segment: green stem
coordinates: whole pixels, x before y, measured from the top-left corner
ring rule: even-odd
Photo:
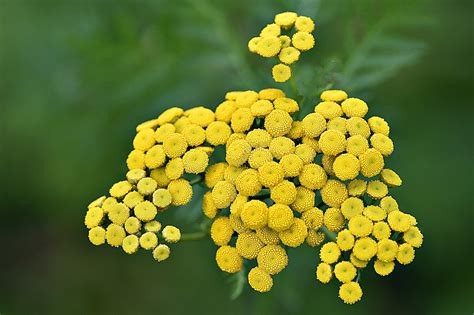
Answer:
[[[201,240],[207,237],[207,233],[203,231],[202,232],[198,232],[186,233],[181,234],[181,241],[190,241]]]
[[[332,241],[336,241],[337,235],[337,234],[333,232],[328,230],[324,225],[321,229],[321,230],[328,238],[329,239]]]
[[[190,184],[193,185],[194,185],[203,181],[204,177],[203,176],[199,176],[189,181]]]

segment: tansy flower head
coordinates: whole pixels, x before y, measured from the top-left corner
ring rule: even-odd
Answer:
[[[260,251],[264,246],[264,244],[257,236],[254,232],[247,232],[238,235],[236,243],[236,247],[239,254],[243,257],[247,259],[255,259],[258,255]]]
[[[139,238],[135,235],[128,235],[128,236],[124,238],[122,244],[122,248],[127,254],[131,254],[135,253],[138,249],[139,245]]]
[[[272,71],[272,75],[275,82],[285,82],[289,80],[292,74],[291,69],[288,65],[281,63],[274,66],[273,65]]]
[[[211,238],[214,242],[216,245],[221,246],[227,245],[231,238],[234,231],[233,230],[228,217],[224,216],[215,219],[212,224],[210,232],[211,234]]]
[[[261,228],[267,225],[268,219],[268,210],[267,206],[264,202],[257,200],[252,200],[244,204],[240,215],[242,220],[247,227],[252,229],[256,229]]]
[[[343,283],[347,283],[351,281],[356,277],[357,271],[353,264],[347,261],[343,261],[336,264],[334,270],[334,274],[337,279],[341,282]]]
[[[356,241],[353,248],[353,252],[356,257],[361,260],[367,261],[369,260],[376,255],[377,251],[377,244],[372,238],[368,237],[364,237],[356,240]]]
[[[348,196],[348,192],[346,186],[342,183],[336,180],[329,179],[326,183],[320,190],[323,201],[329,206],[337,208],[346,200]]]
[[[92,244],[97,246],[105,243],[106,234],[106,230],[103,228],[99,226],[97,226],[89,230],[88,235],[89,240]]]
[[[170,253],[170,248],[165,244],[159,244],[153,251],[153,257],[156,261],[160,262],[165,260],[169,257]]]
[[[361,299],[363,293],[358,282],[348,282],[348,283],[344,283],[340,286],[339,293],[339,297],[347,304],[353,304],[357,302]]]
[[[250,271],[248,275],[248,280],[249,284],[255,291],[262,292],[266,292],[270,291],[273,285],[273,281],[270,275],[260,267],[255,267],[250,270]]]
[[[314,47],[315,41],[313,35],[307,32],[301,31],[299,31],[292,36],[292,43],[294,47],[301,51],[306,51]]]
[[[401,186],[402,182],[402,181],[399,175],[394,171],[390,169],[383,169],[380,173],[381,178],[385,184],[386,183],[388,186],[392,187],[396,187]]]
[[[342,90],[326,90],[321,93],[320,98],[323,102],[324,101],[341,102],[345,100],[348,96],[346,92]]]
[[[287,154],[280,159],[279,163],[282,167],[284,172],[284,176],[287,177],[295,177],[299,175],[303,167],[304,162],[303,162],[301,158],[295,154]]]
[[[174,243],[178,242],[181,238],[181,234],[180,230],[177,227],[169,225],[162,230],[162,234],[166,242],[170,243]]]
[[[278,245],[267,245],[261,249],[258,254],[257,259],[258,266],[269,274],[274,275],[280,273],[288,264],[288,257],[286,252],[284,248]]]
[[[274,204],[268,208],[268,226],[272,229],[278,232],[286,230],[290,228],[294,221],[293,211],[287,205],[281,204]]]
[[[229,207],[232,202],[235,198],[237,193],[235,186],[231,183],[227,181],[224,180],[219,182],[213,187],[212,192],[212,196],[214,203],[217,208],[221,209]]]
[[[319,255],[320,255],[321,261],[330,264],[337,262],[341,254],[341,252],[338,246],[335,242],[328,242],[321,247]]]
[[[330,264],[322,262],[317,266],[316,273],[316,279],[323,283],[329,283],[332,278],[332,268]]]
[[[235,273],[241,270],[243,265],[243,261],[241,256],[238,253],[235,247],[227,246],[222,246],[217,250],[215,259],[219,268],[223,271],[230,273]]]
[[[380,117],[375,116],[370,118],[369,117],[368,122],[369,126],[373,133],[378,133],[382,134],[386,136],[389,136],[390,128],[388,124],[384,119]]]
[[[308,229],[306,225],[303,220],[298,218],[294,218],[293,224],[286,230],[279,232],[280,239],[284,245],[291,247],[297,247],[301,245],[305,240],[308,234]]]

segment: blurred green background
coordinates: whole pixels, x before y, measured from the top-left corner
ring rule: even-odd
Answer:
[[[474,311],[472,258],[473,150],[473,34],[472,1],[374,1],[311,0],[305,1],[198,0],[190,1],[108,1],[0,0],[0,69],[2,208],[0,215],[0,238],[4,245],[0,260],[0,314],[234,314],[470,314]],[[88,202],[106,192],[112,183],[121,179],[126,170],[125,161],[137,123],[156,116],[168,106],[217,106],[227,90],[271,87],[270,63],[246,51],[247,41],[278,13],[287,9],[313,17],[317,24],[315,49],[305,54],[295,70],[302,94],[315,96],[325,85],[343,88],[368,101],[371,115],[382,115],[389,122],[396,149],[388,164],[402,175],[405,184],[394,192],[403,209],[416,215],[425,236],[425,242],[413,264],[396,270],[390,277],[380,278],[369,269],[362,275],[363,301],[354,306],[346,306],[338,299],[336,282],[326,286],[316,282],[314,274],[318,261],[317,250],[304,246],[290,252],[290,266],[275,278],[274,289],[267,295],[256,294],[247,287],[237,300],[231,302],[228,278],[214,264],[215,247],[210,240],[182,243],[174,248],[171,259],[161,264],[155,263],[149,254],[130,256],[108,247],[93,247],[88,242],[83,218]],[[311,111],[316,99],[303,105],[305,111]],[[188,210],[195,214],[197,207]]]

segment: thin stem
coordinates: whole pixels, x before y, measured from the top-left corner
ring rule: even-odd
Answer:
[[[200,232],[196,232],[186,233],[181,234],[181,241],[190,241],[201,240],[207,237],[207,233],[203,231]]]
[[[190,185],[192,185],[202,182],[204,178],[203,176],[199,176],[189,181]]]
[[[333,232],[328,230],[324,225],[321,229],[321,230],[328,238],[329,239],[332,241],[336,241],[337,235],[337,234]]]

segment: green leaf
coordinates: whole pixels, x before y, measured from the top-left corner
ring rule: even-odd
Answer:
[[[230,297],[233,300],[237,299],[242,293],[246,282],[245,272],[245,268],[242,269],[242,270],[234,274],[233,274],[229,277],[229,281],[231,286],[231,290]]]

